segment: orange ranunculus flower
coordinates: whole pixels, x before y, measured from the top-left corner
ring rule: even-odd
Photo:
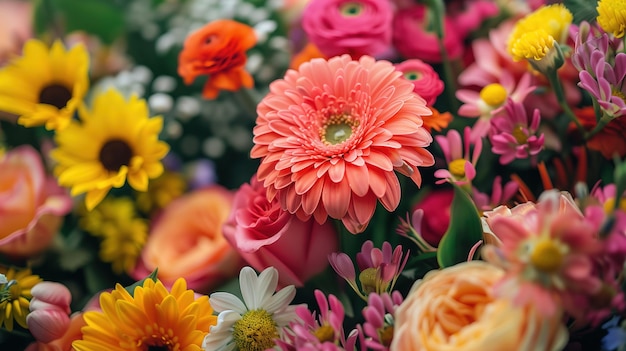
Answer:
[[[256,44],[257,39],[253,29],[248,25],[231,20],[224,19],[211,22],[188,36],[185,41],[183,49],[179,56],[178,74],[184,79],[185,84],[191,84],[199,75],[210,75],[203,89],[203,96],[208,99],[216,98],[220,90],[238,91],[242,86],[250,89],[253,85],[253,78],[244,68],[246,61],[246,51]]]
[[[196,190],[169,203],[156,220],[150,232],[137,266],[132,275],[137,279],[141,279],[158,267],[158,277],[164,285],[170,286],[180,277],[185,278],[190,289],[200,292],[205,292],[230,278],[236,277],[244,261],[223,236],[222,227],[231,212],[234,193],[218,185],[207,188]]]
[[[421,280],[416,282],[405,300],[396,311],[395,329],[390,351],[433,351],[456,350],[473,351],[496,350],[545,351],[562,349],[568,338],[567,331],[561,320],[561,316],[557,313],[551,320],[539,314],[533,305],[522,307],[514,307],[511,301],[494,297],[492,292],[494,284],[504,275],[504,270],[483,261],[470,261],[440,270],[430,272]]]

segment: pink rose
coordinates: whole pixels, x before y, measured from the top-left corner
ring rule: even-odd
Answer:
[[[423,5],[416,5],[398,12],[395,17],[393,23],[393,43],[396,49],[403,57],[408,59],[415,58],[431,63],[440,63],[442,60],[436,33],[428,30],[428,23],[426,19],[427,8]],[[445,17],[444,22],[444,36],[443,43],[446,51],[450,59],[455,59],[461,56],[463,49],[463,39],[457,32],[453,22],[449,17]]]
[[[354,58],[366,55],[373,56],[385,52],[391,45],[393,11],[388,0],[311,0],[303,13],[302,25],[309,39],[325,55],[329,57],[345,54],[349,54]]]
[[[72,204],[71,199],[64,189],[58,186],[55,179],[47,176],[39,154],[36,150],[29,146],[20,146],[0,156],[0,221],[0,252],[16,258],[26,258],[41,252],[48,247],[63,221],[63,216],[69,212]]]
[[[426,100],[428,106],[432,106],[435,102],[437,98],[444,90],[444,84],[435,70],[428,64],[418,59],[410,59],[395,65],[395,69],[403,73],[404,78],[410,81],[414,84],[414,92],[416,93]]]
[[[338,238],[331,221],[319,225],[313,218],[303,222],[296,216],[282,210],[277,199],[268,203],[265,189],[254,175],[250,184],[243,184],[235,195],[233,210],[223,229],[225,236],[251,266],[259,271],[271,266],[275,267],[279,273],[279,285],[284,286],[289,285],[302,286],[306,280],[323,271],[328,264],[327,255],[338,250]]]
[[[226,240],[222,232],[222,226],[230,214],[233,202],[233,193],[219,186],[212,186],[207,188],[196,190],[169,203],[154,224],[135,270],[132,274],[135,279],[144,279],[153,269],[158,268],[158,277],[165,285],[170,286],[180,277],[185,278],[190,289],[197,291],[207,291],[228,279],[237,276],[242,265],[242,259]]]

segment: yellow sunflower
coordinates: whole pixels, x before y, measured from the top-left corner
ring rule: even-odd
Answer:
[[[213,315],[213,310],[206,295],[196,299],[192,290],[187,290],[186,281],[180,277],[173,285],[170,292],[160,283],[147,278],[142,286],[135,288],[133,297],[119,283],[111,293],[101,293],[100,304],[102,311],[91,311],[84,314],[86,326],[82,328],[82,340],[74,341],[72,345],[76,351],[111,350],[127,350],[200,351],[202,342],[210,327],[217,324],[217,317]]]
[[[0,110],[18,115],[18,123],[27,127],[43,125],[49,130],[60,130],[67,126],[77,108],[81,103],[89,87],[88,71],[89,67],[89,56],[84,46],[80,44],[76,45],[67,51],[60,41],[55,41],[51,48],[39,40],[31,39],[24,46],[22,56],[12,61],[0,70]]]
[[[163,125],[163,119],[159,117],[150,118],[146,101],[133,95],[127,102],[119,91],[109,90],[96,96],[91,111],[83,106],[78,108],[80,121],[73,121],[64,129],[54,134],[58,147],[52,151],[51,155],[58,163],[54,170],[61,186],[70,187],[73,196],[86,193],[85,204],[88,210],[92,210],[104,198],[111,188],[123,187],[127,179],[131,187],[139,191],[147,191],[149,179],[153,179],[163,174],[163,166],[161,160],[169,150],[169,145],[157,139]]]
[[[32,297],[30,289],[43,280],[37,275],[32,275],[31,269],[16,270],[12,268],[8,268],[0,267],[0,272],[6,276],[7,283],[0,285],[0,329],[3,325],[8,330],[12,332],[15,320],[22,328],[28,328],[26,321],[26,317],[29,312],[29,305]]]

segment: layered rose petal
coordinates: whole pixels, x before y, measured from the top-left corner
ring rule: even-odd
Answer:
[[[251,152],[252,158],[263,158],[256,175],[266,188],[269,200],[277,198],[282,208],[304,219],[314,216],[322,224],[328,217],[341,219],[350,232],[356,233],[364,230],[373,214],[377,199],[390,211],[397,207],[400,197],[400,188],[394,169],[408,175],[420,186],[419,166],[431,166],[434,162],[432,155],[424,149],[433,141],[431,135],[423,128],[421,116],[431,114],[423,99],[413,93],[413,84],[403,79],[390,63],[363,56],[358,62],[346,55],[328,60],[315,59],[300,66],[299,71],[289,70],[283,80],[278,80],[270,85],[270,92],[258,106],[257,124],[254,129],[254,146]]]

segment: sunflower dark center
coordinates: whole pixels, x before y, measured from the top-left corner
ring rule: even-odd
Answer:
[[[57,84],[53,84],[45,87],[40,91],[39,98],[40,103],[54,106],[59,109],[64,108],[67,104],[67,102],[71,99],[72,95],[71,91],[63,85]]]
[[[123,166],[128,166],[133,155],[132,149],[130,147],[126,142],[118,139],[114,139],[106,142],[100,150],[99,159],[104,168],[110,171],[118,171]]]

